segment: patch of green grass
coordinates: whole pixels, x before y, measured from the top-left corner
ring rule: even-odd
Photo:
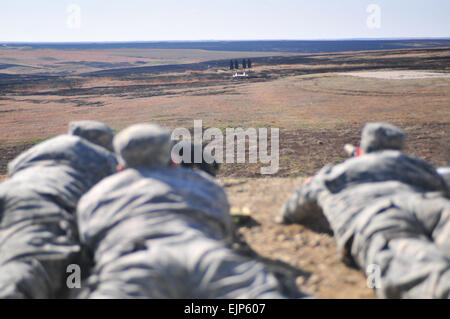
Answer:
[[[20,141],[18,142],[0,142],[0,150],[1,148],[10,147],[19,146],[31,144],[34,145],[44,141],[53,137],[54,136],[50,136],[46,137],[38,137]]]
[[[29,144],[37,144],[42,142],[53,137],[54,136],[47,136],[49,137],[40,138],[42,137],[33,138],[19,142],[18,145]]]

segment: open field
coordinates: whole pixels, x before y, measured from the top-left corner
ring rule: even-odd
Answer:
[[[261,57],[270,56],[274,53],[266,52],[250,52],[208,51],[196,49],[138,49],[134,48],[124,49],[98,50],[62,50],[43,48],[44,49],[27,50],[19,48],[0,48],[0,69],[2,74],[24,74],[31,75],[36,74],[43,75],[75,75],[107,69],[116,69],[134,67],[156,66],[160,65],[177,64],[197,63],[209,60],[219,60],[240,58],[244,56]]]
[[[450,162],[450,47],[443,48],[329,53],[277,54],[262,52],[222,52],[214,57],[202,51],[179,52],[165,61],[158,60],[157,52],[137,53],[133,60],[124,61],[119,49],[96,53],[102,55],[70,56],[71,51],[59,50],[57,60],[45,60],[39,49],[30,51],[49,74],[20,73],[18,69],[9,68],[0,72],[0,176],[6,174],[6,163],[20,152],[43,139],[65,132],[70,121],[81,119],[98,119],[118,129],[137,122],[155,122],[172,128],[181,127],[192,128],[194,120],[203,120],[203,128],[216,127],[223,130],[228,127],[280,127],[280,169],[275,176],[261,176],[258,171],[263,164],[225,164],[218,178],[228,192],[234,211],[248,210],[255,222],[243,225],[237,230],[253,249],[262,256],[285,263],[298,277],[297,282],[306,290],[320,297],[333,298],[373,298],[373,292],[366,287],[364,274],[344,265],[339,259],[332,236],[324,220],[314,220],[304,225],[279,226],[273,223],[273,218],[294,187],[325,164],[345,160],[344,143],[358,143],[361,128],[368,121],[389,121],[405,129],[409,135],[407,151],[440,167]],[[236,58],[252,57],[254,64],[248,79],[232,80],[228,64],[231,57]],[[119,67],[95,64],[102,60],[106,63],[130,63]],[[73,61],[91,61],[73,69]]]

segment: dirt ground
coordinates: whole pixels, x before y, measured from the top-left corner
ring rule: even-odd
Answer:
[[[140,122],[155,122],[172,128],[181,127],[192,128],[194,119],[202,119],[204,128],[216,127],[222,130],[228,127],[280,128],[280,170],[273,176],[261,176],[259,170],[263,164],[225,164],[217,177],[228,193],[233,214],[250,216],[247,221],[242,222],[238,232],[253,250],[262,256],[283,263],[297,279],[298,286],[320,298],[374,298],[374,293],[367,287],[364,273],[342,264],[331,233],[324,218],[311,219],[303,225],[280,226],[272,221],[291,192],[305,177],[313,174],[325,164],[342,162],[346,157],[343,148],[345,143],[358,144],[361,129],[367,121],[388,121],[400,126],[408,133],[407,152],[424,159],[438,167],[450,164],[450,78],[436,76],[417,78],[418,72],[441,73],[450,69],[450,48],[432,51],[400,51],[367,53],[323,54],[315,55],[306,60],[304,56],[268,59],[256,63],[251,78],[241,81],[231,81],[229,72],[223,69],[151,74],[123,74],[74,80],[60,79],[54,83],[47,79],[12,85],[0,86],[0,180],[5,176],[7,163],[24,150],[45,138],[66,132],[69,121],[83,119],[94,119],[103,121],[118,130],[130,124]],[[343,73],[375,70],[384,72],[383,77],[357,77]],[[409,69],[392,77],[392,68]]]
[[[252,220],[243,224],[238,231],[255,251],[262,256],[274,260],[279,260],[293,268],[292,274],[296,276],[298,286],[303,290],[321,298],[374,298],[374,293],[366,284],[366,280],[362,272],[348,267],[340,260],[335,243],[327,223],[323,217],[309,220],[303,225],[278,225],[272,220],[279,212],[281,206],[295,186],[301,183],[305,179],[285,177],[287,178],[219,178],[220,183],[226,188],[232,208],[230,213],[240,215],[250,215]]]
[[[420,79],[433,78],[437,77],[439,78],[446,77],[450,77],[450,73],[427,72],[421,71],[417,71],[405,70],[403,71],[383,71],[361,72],[353,72],[343,73],[343,75],[348,75],[360,77],[364,77],[386,79],[393,79],[397,80],[410,79]]]

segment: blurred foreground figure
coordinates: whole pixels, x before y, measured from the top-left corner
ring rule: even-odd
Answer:
[[[383,298],[450,298],[450,204],[447,187],[443,179],[436,171],[434,167],[419,159],[401,153],[405,138],[404,132],[392,125],[385,123],[367,123],[362,132],[361,148],[356,151],[359,155],[333,167],[328,166],[319,171],[309,182],[298,187],[281,209],[280,219],[284,222],[300,222],[309,215],[323,213],[330,224],[339,248],[345,261],[358,266],[374,279],[377,296]]]
[[[62,135],[38,144],[20,155],[8,165],[9,179],[0,184],[0,298],[56,298],[66,283],[66,268],[74,259],[80,250],[74,214],[79,197],[102,178],[115,172],[117,163],[112,153],[77,136]]]
[[[101,181],[79,201],[77,213],[80,237],[92,256],[94,264],[91,275],[84,284],[78,297],[85,298],[282,298],[279,281],[262,264],[236,253],[227,246],[232,240],[233,228],[227,197],[223,189],[207,173],[181,167],[171,167],[171,150],[173,143],[170,139],[170,132],[160,126],[147,124],[138,124],[125,129],[114,138],[114,149],[124,170]],[[301,296],[300,291],[295,297]]]
[[[107,125],[101,122],[89,120],[83,120],[81,121],[74,121],[69,123],[68,134],[82,137],[90,142],[101,146],[112,152],[113,150],[112,142],[114,135],[114,130]]]

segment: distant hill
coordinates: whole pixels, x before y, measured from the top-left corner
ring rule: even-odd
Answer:
[[[281,52],[304,53],[311,53],[353,51],[380,50],[400,49],[409,48],[424,48],[450,46],[450,38],[445,39],[433,39],[377,40],[360,39],[356,40],[314,40],[308,41],[304,40],[294,41],[289,40],[281,41],[216,41],[180,42],[176,41],[170,42],[124,42],[80,43],[2,43],[10,47],[22,47],[26,46],[30,49],[40,49],[47,48],[64,50],[77,49],[118,49],[122,48],[157,49],[196,49],[218,51],[236,51],[259,52]]]

